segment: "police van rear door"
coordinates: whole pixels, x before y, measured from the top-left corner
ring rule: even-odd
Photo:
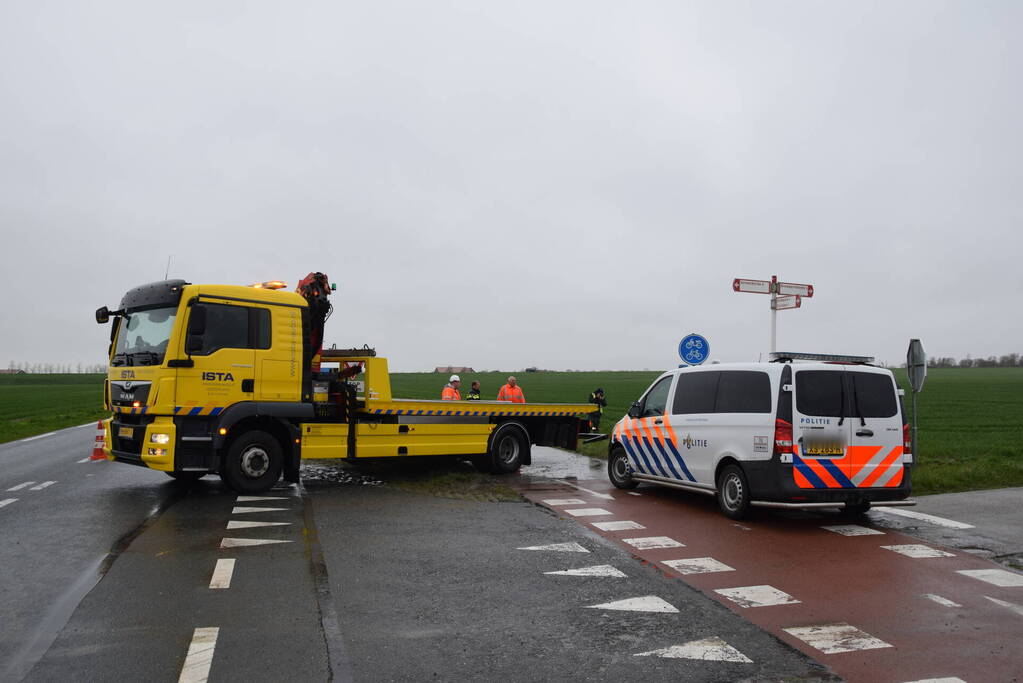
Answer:
[[[858,488],[896,487],[903,482],[903,423],[894,379],[890,371],[879,368],[865,367],[849,367],[846,374],[850,389],[847,419],[851,427],[847,463],[850,481]]]
[[[804,368],[794,365],[793,448],[793,476],[798,487],[808,489],[837,489],[854,487],[848,476],[847,451],[851,437],[851,421],[843,416],[848,402],[845,367],[840,365],[827,366],[819,365]]]

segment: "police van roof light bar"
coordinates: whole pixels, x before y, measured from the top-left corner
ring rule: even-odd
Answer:
[[[797,360],[802,360],[843,363],[872,364],[876,360],[872,357],[862,356],[827,354],[795,352],[771,352],[770,357],[772,362],[781,362]]]

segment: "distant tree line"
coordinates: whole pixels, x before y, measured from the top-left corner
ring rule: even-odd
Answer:
[[[49,363],[40,363],[16,362],[11,360],[5,374],[15,374],[19,372],[38,374],[61,374],[106,373],[108,367],[102,363],[93,364]]]
[[[928,367],[935,368],[950,368],[957,367],[961,368],[980,367],[1023,367],[1023,355],[1015,353],[1010,353],[999,356],[990,356],[986,358],[971,358],[969,355],[965,358],[958,360],[951,357],[928,357]],[[907,367],[904,362],[901,367]]]

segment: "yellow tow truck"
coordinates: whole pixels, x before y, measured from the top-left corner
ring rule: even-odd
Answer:
[[[322,349],[324,323],[331,310],[327,297],[334,288],[323,273],[310,273],[294,292],[283,291],[283,283],[271,282],[251,286],[191,284],[182,280],[161,281],[136,287],[125,294],[118,310],[97,309],[97,323],[113,321],[103,403],[113,416],[105,422],[107,459],[160,470],[177,479],[190,480],[215,472],[238,493],[258,493],[268,490],[283,475],[286,481],[298,482],[301,459],[347,459],[447,455],[471,461],[481,472],[510,473],[529,463],[531,444],[574,448],[591,404],[554,404],[393,399],[386,359],[369,349]]]

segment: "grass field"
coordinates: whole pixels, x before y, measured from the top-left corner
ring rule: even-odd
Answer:
[[[1023,368],[931,369],[923,392],[917,397],[920,416],[914,488],[918,494],[1023,486]],[[0,376],[0,443],[83,423],[102,417],[101,398],[102,375],[22,375]],[[608,402],[601,430],[607,432],[659,373],[638,372],[516,373],[528,402],[585,402],[596,387],[604,387]],[[396,373],[392,375],[393,395],[402,398],[438,398],[448,376],[435,373]],[[493,399],[509,373],[463,374],[463,391],[473,379],[480,380],[484,399]],[[895,369],[896,378],[907,389],[906,410],[911,413],[912,401],[905,370]],[[607,441],[582,447],[590,455],[604,455]]]

